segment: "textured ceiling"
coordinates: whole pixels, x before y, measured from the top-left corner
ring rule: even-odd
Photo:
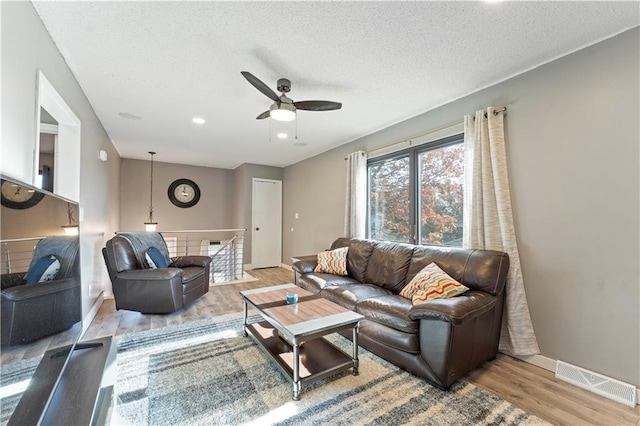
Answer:
[[[640,24],[638,2],[159,2],[82,2],[33,2],[36,9],[122,157],[149,160],[148,150],[158,151],[155,160],[232,169],[245,162],[277,166],[289,165],[436,107]],[[293,84],[289,96],[296,101],[315,99],[343,102],[342,110],[327,112],[298,111],[298,144],[270,140],[270,119],[256,121],[255,116],[268,109],[271,101],[248,83],[239,72],[250,71],[275,91],[277,78],[289,78]],[[195,115],[206,119],[206,124],[198,126],[190,122]],[[141,119],[123,118],[120,114],[137,116]]]

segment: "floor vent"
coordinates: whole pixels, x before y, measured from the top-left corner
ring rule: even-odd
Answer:
[[[634,408],[636,404],[636,387],[632,385],[617,380],[558,360],[556,366],[556,370],[555,374],[557,378],[615,401]]]

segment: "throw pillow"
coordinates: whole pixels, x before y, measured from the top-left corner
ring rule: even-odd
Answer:
[[[164,257],[158,248],[154,247],[150,247],[145,253],[145,258],[147,262],[149,268],[153,269],[162,268],[167,268],[168,265]]]
[[[29,270],[25,276],[25,283],[30,284],[54,280],[60,269],[60,261],[53,255],[46,255],[37,260]]]
[[[347,268],[347,257],[348,247],[344,247],[333,250],[318,253],[317,258],[317,264],[313,272],[334,274],[344,276],[348,275]]]
[[[434,263],[432,262],[421,270],[401,291],[400,295],[412,300],[412,303],[416,303],[436,299],[453,297],[462,294],[468,290],[468,288],[455,280]]]

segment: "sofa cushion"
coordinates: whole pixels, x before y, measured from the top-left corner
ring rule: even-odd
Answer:
[[[405,280],[408,268],[413,254],[414,246],[402,243],[384,242],[377,242],[373,250],[365,272],[364,282],[371,283],[378,285],[389,290],[395,294],[399,293],[405,285]]]
[[[452,278],[441,269],[437,264],[432,262],[421,270],[400,292],[400,296],[411,299],[413,303],[425,302],[429,300],[453,297],[462,294],[469,289]]]
[[[348,275],[347,266],[347,255],[349,248],[346,247],[318,253],[317,258],[317,264],[313,271],[317,273],[325,273],[343,276]]]
[[[186,268],[182,268],[182,292],[187,293],[194,288],[199,287],[204,283],[204,273],[205,269],[197,266],[187,266]]]
[[[356,312],[365,316],[368,320],[383,324],[394,329],[409,333],[418,333],[419,329],[419,322],[409,318],[409,312],[413,305],[409,299],[396,295],[386,295],[359,301],[356,305]]]
[[[339,238],[332,243],[332,248],[347,246],[350,248],[347,257],[347,268],[349,275],[361,282],[365,282],[364,275],[372,252],[375,246],[376,242],[372,240],[356,239]]]
[[[391,294],[391,292],[381,287],[370,284],[353,284],[351,285],[329,286],[321,290],[320,295],[325,298],[351,310],[356,310],[356,304],[362,300]]]
[[[310,273],[299,276],[297,283],[297,285],[317,295],[323,288],[330,286],[338,286],[343,285],[360,284],[357,280],[347,276],[338,276],[330,274],[316,273]]]
[[[192,282],[204,276],[206,268],[199,267],[195,266],[187,266],[189,267],[180,268],[182,271],[182,283],[187,284]]]

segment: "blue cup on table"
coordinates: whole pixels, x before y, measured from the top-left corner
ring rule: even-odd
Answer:
[[[294,304],[298,302],[298,295],[295,293],[287,293],[286,296],[286,303],[289,304]]]

